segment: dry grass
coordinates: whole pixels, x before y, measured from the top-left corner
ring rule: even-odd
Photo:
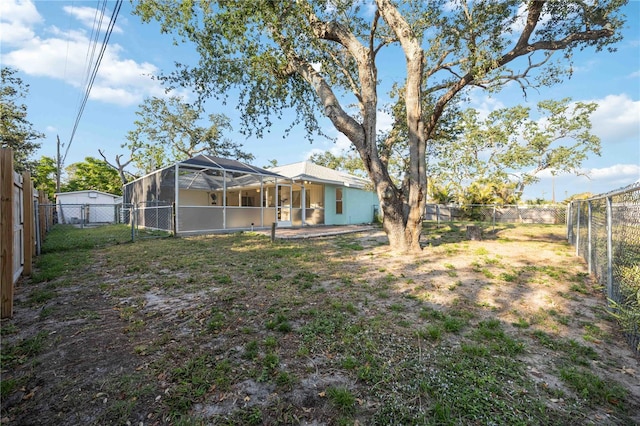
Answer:
[[[564,241],[562,226],[512,226],[486,231],[483,241],[465,241],[462,227],[425,228],[423,254],[403,256],[389,256],[384,235],[378,231],[324,238],[270,242],[268,238],[251,233],[179,239],[151,240],[88,251],[48,253],[39,262],[59,272],[39,282],[24,282],[19,289],[15,319],[2,322],[3,358],[2,418],[8,424],[303,424],[546,424],[632,424],[640,422],[638,363],[606,311],[604,298],[585,273],[585,267]]]

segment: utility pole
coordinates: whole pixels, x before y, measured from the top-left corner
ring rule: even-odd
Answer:
[[[57,135],[57,147],[56,168],[56,192],[58,193],[60,192],[61,180],[61,166],[62,168],[60,152],[61,145],[59,137],[59,135]]]

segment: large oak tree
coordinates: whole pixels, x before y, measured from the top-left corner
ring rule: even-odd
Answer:
[[[429,141],[436,138],[439,122],[449,107],[473,87],[495,90],[512,81],[524,88],[554,84],[570,71],[572,52],[576,49],[590,48],[599,50],[619,40],[619,30],[624,21],[619,9],[626,0],[585,1],[581,0],[545,1],[488,0],[406,1],[379,0],[361,1],[333,0],[194,1],[142,0],[135,10],[146,21],[154,19],[160,22],[162,32],[174,32],[177,40],[193,42],[200,57],[198,65],[180,64],[173,74],[165,77],[168,83],[193,87],[202,97],[223,96],[233,88],[240,88],[238,106],[244,115],[244,124],[259,135],[271,124],[268,118],[293,112],[292,124],[303,123],[310,132],[319,131],[318,111],[351,141],[361,158],[378,195],[384,215],[384,228],[394,251],[420,250],[422,215],[426,198],[426,148]],[[378,91],[382,84],[387,84],[403,105],[407,140],[401,140],[392,133],[377,144],[377,113],[383,107]],[[388,171],[387,156],[394,144],[409,142],[408,172],[400,184],[395,184]],[[378,68],[394,66],[394,71],[379,75]],[[563,52],[556,62],[552,53]],[[398,74],[398,61],[403,62],[402,72]],[[395,75],[399,75],[398,81],[385,81]]]

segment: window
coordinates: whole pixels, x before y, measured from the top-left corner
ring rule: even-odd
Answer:
[[[336,214],[342,214],[343,212],[343,192],[342,188],[336,188]]]

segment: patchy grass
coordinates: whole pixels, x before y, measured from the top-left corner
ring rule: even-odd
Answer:
[[[601,315],[605,302],[563,240],[563,227],[525,226],[495,227],[482,242],[466,242],[464,224],[425,227],[423,254],[390,256],[379,231],[328,238],[274,241],[254,233],[148,240],[99,248],[53,248],[39,258],[35,277],[19,286],[16,319],[2,322],[2,418],[18,424],[59,422],[59,412],[67,413],[70,424],[172,424],[177,425],[346,424],[632,424],[639,421],[640,402],[630,353],[609,315]]]

